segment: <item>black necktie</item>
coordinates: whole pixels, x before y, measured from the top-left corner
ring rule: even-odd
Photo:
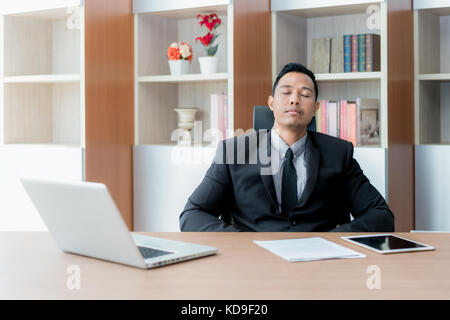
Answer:
[[[289,216],[289,212],[294,208],[297,202],[298,193],[297,192],[297,176],[295,168],[293,161],[293,154],[292,150],[288,147],[285,158],[283,171],[282,178],[282,214],[285,216]]]

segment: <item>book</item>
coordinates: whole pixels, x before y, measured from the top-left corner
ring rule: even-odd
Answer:
[[[359,108],[359,145],[379,145],[381,141],[380,136],[380,130],[379,107],[379,103],[378,99],[356,99],[357,110]]]
[[[365,72],[366,70],[366,35],[364,34],[359,34],[358,37],[358,72]]]
[[[210,127],[213,129],[218,128],[218,95],[216,94],[211,94],[210,97]]]
[[[333,73],[340,73],[344,72],[344,38],[342,37],[338,37],[336,38],[332,38],[331,41],[331,51],[330,72]]]
[[[335,137],[338,137],[337,130],[338,125],[337,120],[337,113],[338,105],[337,101],[329,101],[327,109],[328,124],[328,134]]]
[[[210,94],[210,127],[212,135],[213,140],[217,142],[228,137],[228,96],[223,93],[219,94]]]
[[[223,94],[218,94],[218,127],[220,134],[220,138],[221,140],[225,138],[224,132],[225,134],[224,119],[224,111],[223,98]]]
[[[319,110],[321,114],[320,119],[321,117],[321,131],[319,132],[326,133],[327,133],[327,115],[326,117],[327,112],[326,112],[328,101],[324,100],[321,100],[321,105],[320,110]]]
[[[351,72],[358,72],[358,35],[351,35]]]
[[[228,138],[229,137],[228,128],[228,97],[227,95],[222,93],[223,104],[224,120],[224,139]]]
[[[369,72],[376,71],[380,71],[381,67],[380,62],[380,36],[376,34],[366,34],[366,71]]]
[[[343,100],[344,101],[340,101],[340,115],[338,118],[340,121],[340,133],[339,137],[342,139],[346,140],[347,138],[347,101]]]
[[[340,137],[341,129],[341,108],[340,106],[341,102],[339,101],[337,101],[336,108],[336,125],[337,123],[336,132],[336,137]]]
[[[343,39],[344,43],[344,72],[351,72],[351,35],[344,35]]]
[[[316,131],[318,132],[322,132],[321,129],[321,106],[318,111],[317,111],[315,115],[316,127]]]
[[[356,106],[356,102],[352,101],[348,101],[347,103],[348,119],[348,136],[347,140],[351,142],[355,148],[358,144],[357,143],[357,117]]]
[[[322,38],[320,39],[311,39],[311,58],[310,69],[315,73],[330,73],[330,49],[331,38]]]

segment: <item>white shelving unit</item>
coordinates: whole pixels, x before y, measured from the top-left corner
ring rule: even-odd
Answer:
[[[135,19],[135,145],[133,153],[134,165],[134,231],[179,231],[178,219],[189,196],[201,181],[212,160],[216,148],[205,145],[199,146],[179,147],[171,139],[172,132],[179,127],[175,108],[197,107],[196,121],[202,121],[202,130],[203,134],[210,126],[210,94],[224,93],[228,95],[228,128],[233,130],[233,45],[233,6],[231,0],[158,1],[134,0],[133,7]],[[220,34],[218,41],[219,72],[214,74],[201,74],[198,58],[206,55],[204,47],[194,39],[206,33],[206,28],[201,28],[198,23],[197,14],[217,13],[222,22],[216,31]],[[193,49],[193,58],[189,74],[179,75],[170,75],[168,61],[166,54],[168,46],[173,42],[183,42],[190,43]]]
[[[233,22],[232,5],[229,0],[217,1],[199,1],[200,7],[192,7],[192,3],[176,2],[163,4],[159,2],[142,0],[134,2],[135,24],[135,73],[136,77],[135,90],[135,99],[136,103],[135,112],[135,145],[174,144],[171,140],[171,134],[178,126],[178,122],[175,108],[192,107],[199,107],[196,117],[196,121],[202,121],[202,131],[208,130],[210,123],[210,95],[216,93],[224,93],[228,95],[228,128],[233,128],[233,71],[232,48]],[[203,47],[199,42],[195,42],[195,38],[206,33],[206,28],[201,28],[198,23],[197,14],[217,13],[222,22],[217,31],[220,35],[217,41],[219,48],[216,55],[219,59],[219,73],[213,74],[201,74],[199,65],[198,58],[206,55]],[[190,68],[190,73],[185,75],[170,75],[168,61],[166,54],[168,46],[173,42],[188,42],[193,47],[193,58]]]
[[[84,4],[82,0],[40,1],[21,0],[12,2],[1,2],[0,11],[0,167],[8,171],[0,183],[1,194],[0,199],[0,226],[17,230],[41,230],[45,228],[18,179],[21,175],[79,181],[83,179],[84,135]],[[15,203],[10,202],[15,198]],[[17,205],[20,201],[23,205]]]
[[[450,1],[414,1],[415,49],[415,120],[416,144],[450,144],[450,138],[450,98]]]
[[[4,64],[2,68],[2,94],[1,109],[3,117],[1,124],[0,143],[8,144],[51,143],[84,146],[84,88],[82,60],[84,56],[83,44],[84,40],[83,24],[79,22],[80,28],[69,28],[71,18],[83,21],[83,10],[78,6],[78,10],[67,8],[59,8],[2,15],[1,22],[2,39],[1,44]]]
[[[447,185],[450,172],[448,165],[450,161],[450,41],[450,0],[430,0],[424,1],[414,0],[415,86],[415,145],[416,229],[446,231],[450,231],[450,215],[448,211],[450,204]]]
[[[290,62],[299,62],[306,66],[310,66],[311,56],[311,40],[317,38],[332,38],[352,34],[363,34],[372,33],[380,35],[380,44],[381,70],[377,72],[361,72],[339,73],[316,74],[316,78],[319,88],[319,99],[332,100],[354,100],[358,98],[372,98],[380,100],[380,125],[381,145],[376,147],[370,146],[355,147],[355,157],[374,186],[387,198],[387,150],[388,146],[387,105],[387,7],[386,1],[343,0],[299,1],[271,0],[272,14],[272,72],[273,82],[284,65]],[[367,22],[374,13],[368,8],[376,5],[379,24],[379,28],[369,29]]]

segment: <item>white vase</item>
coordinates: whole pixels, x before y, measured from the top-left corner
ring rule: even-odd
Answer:
[[[195,114],[198,110],[197,106],[192,108],[177,108],[173,110],[177,112],[179,121],[178,122],[178,127],[184,130],[184,133],[181,139],[182,140],[178,140],[178,144],[191,144],[192,138],[191,132],[190,132],[194,126],[195,116]]]
[[[179,59],[181,60],[168,60],[170,69],[170,73],[173,75],[187,74],[189,71],[189,64],[190,64],[188,60],[183,60]]]
[[[206,56],[204,57],[199,57],[200,69],[202,74],[218,73],[218,57],[212,56]]]

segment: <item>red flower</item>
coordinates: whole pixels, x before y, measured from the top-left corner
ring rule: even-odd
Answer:
[[[199,14],[198,16],[197,14],[197,19],[200,18],[203,20],[199,21],[200,26],[203,26],[204,23],[207,28],[208,28],[210,32],[214,29],[216,25],[218,25],[217,26],[221,24],[221,21],[216,14],[207,15],[203,16]]]
[[[171,60],[179,60],[180,58],[180,53],[178,48],[174,47],[169,47],[167,53],[168,59]]]
[[[210,43],[213,37],[213,34],[209,33],[206,34],[206,35],[202,37],[198,37],[195,39],[196,41],[200,40],[205,47],[209,46]]]
[[[200,15],[202,14],[197,15],[197,19],[201,19],[199,22],[200,26],[206,26],[209,31],[206,35],[202,37],[198,37],[195,39],[196,41],[200,40],[203,45],[205,46],[206,52],[208,56],[213,56],[217,52],[218,44],[213,45],[213,43],[219,34],[214,33],[215,29],[221,24],[221,20],[215,13],[208,15]]]
[[[187,60],[192,63],[193,53],[192,48],[188,43],[184,42],[176,43],[178,42],[174,42],[168,47],[167,51],[167,55],[169,60]]]

